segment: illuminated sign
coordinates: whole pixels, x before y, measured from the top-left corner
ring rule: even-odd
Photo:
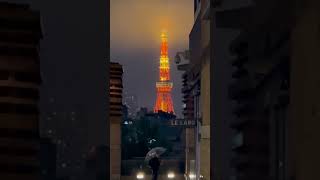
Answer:
[[[178,119],[173,119],[169,121],[169,125],[172,126],[181,126],[192,127],[196,126],[196,121],[194,120]]]

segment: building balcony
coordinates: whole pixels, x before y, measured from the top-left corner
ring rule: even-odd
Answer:
[[[249,97],[252,91],[252,89],[249,78],[245,77],[243,78],[242,78],[233,83],[229,86],[229,96],[233,99],[238,99],[245,98]]]
[[[248,57],[246,56],[239,56],[237,57],[233,60],[231,61],[232,65],[233,66],[240,68],[239,67],[243,66],[244,63],[248,62]]]
[[[242,146],[236,146],[232,147],[232,151],[238,154],[248,154],[250,150],[248,146],[245,144],[240,145]]]
[[[240,78],[248,75],[248,71],[246,69],[242,68],[238,68],[235,72],[232,73],[232,77],[235,78]]]
[[[243,154],[237,154],[236,157],[232,158],[231,161],[231,165],[237,169],[243,169],[247,167],[248,167],[249,163],[249,159],[247,155]]]
[[[6,29],[1,29],[0,27],[0,38],[2,42],[11,42],[27,44],[37,44],[39,41],[40,36],[41,38],[41,32],[36,32],[25,30],[16,30],[14,31]]]
[[[241,117],[237,118],[233,118],[230,124],[230,127],[236,129],[240,130],[241,129],[242,129],[244,125],[245,125],[250,121],[248,117]]]
[[[183,71],[187,70],[190,65],[188,64],[180,64],[182,65],[178,65],[177,68],[179,71]]]
[[[187,85],[186,87],[183,87],[181,91],[181,92],[185,94],[185,93],[190,91],[190,89]]]
[[[1,55],[14,56],[23,56],[36,58],[38,55],[38,51],[37,47],[20,47],[4,46],[0,46],[0,53]]]
[[[181,114],[186,115],[193,115],[195,113],[193,111],[187,110],[188,111],[183,111],[183,113]]]
[[[229,50],[231,54],[236,55],[242,57],[244,57],[248,55],[248,33],[244,32],[243,32],[238,36],[230,43]]]
[[[240,104],[235,107],[233,111],[234,114],[238,117],[248,117],[251,113],[253,109],[251,104],[249,102],[245,102],[247,103]]]

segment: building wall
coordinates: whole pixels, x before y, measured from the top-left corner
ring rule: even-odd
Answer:
[[[202,120],[201,134],[200,147],[200,166],[201,166],[200,170],[200,174],[206,178],[204,179],[210,179],[210,70],[209,57],[206,57],[205,63],[203,65],[201,73],[201,98]]]
[[[320,88],[319,84],[320,80],[319,70],[320,64],[320,40],[319,21],[320,15],[319,11],[320,5],[319,1],[315,0],[309,0],[307,1],[295,1],[297,6],[295,10],[297,19],[292,32],[292,49],[291,54],[292,58],[291,75],[291,82],[292,86],[290,94],[290,102],[291,100],[290,111],[289,138],[289,155],[291,160],[288,164],[290,165],[289,175],[289,180],[293,179],[298,180],[305,180],[320,179],[319,168],[318,163],[320,159],[319,129],[320,125],[319,116]]]
[[[200,151],[200,175],[202,175],[204,179],[210,179],[210,169],[211,171],[210,164],[210,125],[210,55],[209,51],[210,41],[210,19],[204,19],[203,17],[209,5],[209,0],[202,0],[201,13],[202,20],[201,25],[201,39],[202,53],[201,58],[202,56],[201,62],[202,60],[201,67],[201,86],[200,90],[201,98],[202,124],[201,128]]]
[[[4,21],[0,25],[0,94],[0,163],[0,175],[1,179],[6,180],[31,179],[35,180],[39,178],[40,171],[38,154],[40,145],[39,142],[39,114],[38,110],[39,86],[41,82],[38,49],[38,44],[41,37],[40,18],[39,13],[33,11],[26,5],[20,5],[0,3],[0,18]]]
[[[2,180],[16,180],[20,179],[31,180],[35,180],[39,179],[40,172],[38,152],[40,147],[39,136],[39,114],[38,110],[39,86],[41,82],[38,49],[38,44],[41,37],[40,18],[39,13],[30,10],[29,6],[25,5],[20,5],[0,3],[0,17],[3,21],[0,25],[0,109],[0,170],[1,168],[0,176]]]
[[[110,104],[109,109],[110,107],[110,114],[109,112],[110,118],[109,117],[110,123],[110,179],[113,180],[120,180],[121,174],[121,133],[122,111],[122,76],[123,70],[121,65],[117,63],[110,63]]]

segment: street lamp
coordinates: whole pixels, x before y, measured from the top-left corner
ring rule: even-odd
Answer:
[[[167,176],[169,178],[167,179],[171,179],[175,178],[175,174],[173,172],[169,172]]]
[[[138,178],[136,179],[144,179],[144,173],[140,172],[139,172],[136,177]]]
[[[196,177],[197,176],[193,173],[189,174],[189,176],[190,179],[195,179]]]

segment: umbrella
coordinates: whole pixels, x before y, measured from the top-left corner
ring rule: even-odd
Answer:
[[[147,154],[145,158],[146,161],[148,161],[153,158],[155,157],[159,157],[161,155],[166,152],[166,149],[162,147],[156,147],[152,149],[147,153]]]

